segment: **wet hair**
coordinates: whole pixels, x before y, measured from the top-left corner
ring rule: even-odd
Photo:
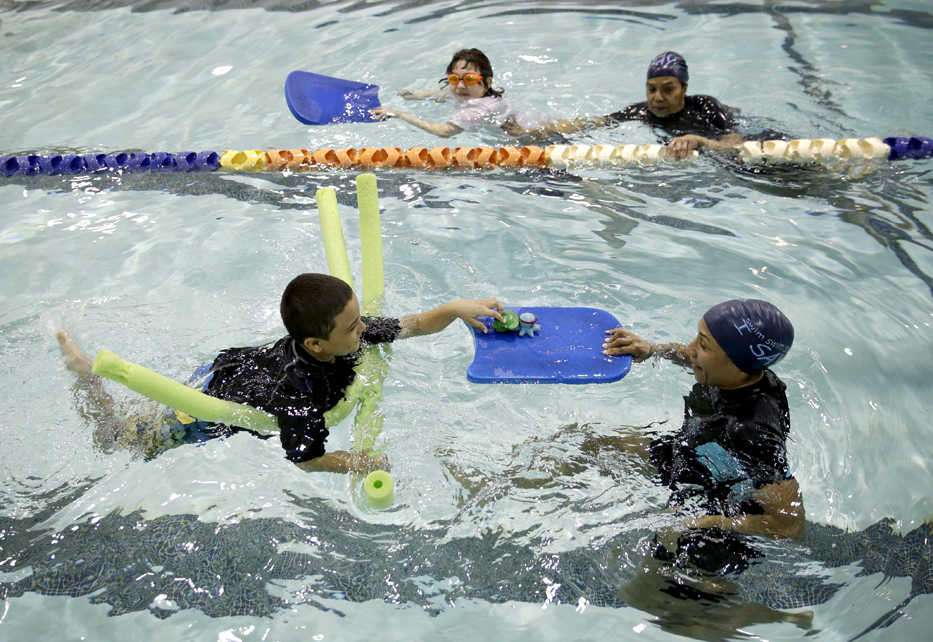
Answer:
[[[464,64],[476,66],[484,80],[485,92],[484,96],[494,96],[498,97],[503,95],[504,91],[491,88],[491,81],[493,77],[493,70],[490,62],[488,58],[481,50],[474,48],[462,49],[455,53],[447,67],[446,72],[448,74],[452,73],[453,68],[458,61],[462,61]],[[443,83],[447,82],[446,77],[439,82]]]
[[[301,342],[307,337],[327,340],[335,326],[335,319],[344,309],[353,296],[353,291],[344,281],[328,275],[316,273],[305,273],[294,278],[286,287],[281,298],[280,313],[284,324],[290,336]]]

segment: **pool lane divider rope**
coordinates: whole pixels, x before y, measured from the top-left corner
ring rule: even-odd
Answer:
[[[388,373],[388,363],[381,353],[390,354],[390,347],[373,345],[365,347],[356,368],[357,376],[345,392],[343,400],[331,412],[337,411],[345,416],[357,406],[352,433],[352,451],[380,453],[374,446],[383,428],[384,417],[377,407],[382,396],[383,382]],[[362,289],[361,306],[363,315],[374,316],[380,314],[384,298],[384,275],[381,228],[376,177],[372,174],[362,174],[356,177],[362,256]],[[317,189],[316,196],[326,257],[331,275],[342,280],[354,288],[334,187]],[[376,470],[363,479],[362,489],[371,507],[386,508],[394,502],[394,482],[388,472]]]
[[[316,171],[336,168],[369,170],[383,168],[438,170],[465,169],[569,168],[583,166],[614,167],[667,161],[664,146],[659,144],[631,145],[575,145],[479,147],[413,147],[406,149],[395,147],[253,150],[238,150],[171,153],[161,152],[151,154],[132,152],[40,156],[36,154],[0,156],[0,175],[60,175],[105,172],[176,172],[209,171],[253,172],[268,171]],[[812,139],[747,141],[736,150],[741,159],[748,163],[767,161],[803,163],[822,162],[831,164],[839,161],[920,159],[933,156],[933,139],[920,137],[889,137],[885,138]]]

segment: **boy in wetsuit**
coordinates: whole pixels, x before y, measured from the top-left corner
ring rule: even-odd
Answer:
[[[646,101],[634,104],[608,115],[591,118],[580,118],[572,121],[561,120],[550,123],[532,133],[545,133],[556,132],[564,134],[626,121],[640,121],[653,127],[661,128],[670,135],[662,137],[671,156],[678,159],[684,158],[694,150],[700,148],[719,150],[737,148],[743,141],[741,136],[733,131],[737,125],[730,110],[713,97],[706,95],[686,95],[689,77],[687,65],[684,58],[676,52],[669,51],[657,55],[649,64],[646,83]],[[514,134],[530,133],[510,130]]]
[[[638,435],[625,444],[628,449],[641,450],[655,466],[663,483],[672,489],[671,503],[682,504],[690,498],[698,498],[708,514],[690,521],[696,528],[717,528],[782,537],[797,537],[803,534],[804,515],[798,484],[789,472],[785,442],[791,425],[784,383],[768,368],[785,356],[794,339],[793,326],[778,308],[764,300],[728,300],[709,309],[699,321],[697,335],[690,344],[652,344],[621,327],[609,331],[602,349],[606,355],[630,354],[637,363],[656,355],[691,367],[697,382],[685,399],[684,423],[677,433],[656,438]]]
[[[329,434],[323,414],[342,400],[346,389],[355,378],[355,367],[361,354],[361,343],[372,344],[439,332],[457,318],[485,331],[485,326],[477,317],[490,316],[501,320],[502,305],[495,299],[475,300],[458,299],[428,311],[400,318],[361,317],[359,303],[351,288],[341,280],[324,274],[302,274],[291,281],[282,295],[280,310],[283,322],[289,334],[272,344],[256,347],[232,348],[222,351],[215,359],[200,387],[208,395],[257,407],[276,416],[286,457],[304,470],[337,472],[364,471],[385,467],[386,462],[367,453],[325,452],[325,442]],[[104,431],[126,431],[126,419],[119,423],[113,412],[113,402],[101,387],[99,377],[91,374],[91,359],[61,330],[57,336],[67,366],[80,374],[79,382],[92,404],[81,405],[82,414],[95,420]],[[239,428],[194,421],[186,425],[186,438],[173,440],[170,435],[161,451],[176,444],[227,434]],[[141,430],[138,421],[128,427],[133,434],[144,432],[151,451],[153,433],[157,437],[165,432],[156,420],[153,426]],[[118,435],[112,435],[112,441],[123,442]]]

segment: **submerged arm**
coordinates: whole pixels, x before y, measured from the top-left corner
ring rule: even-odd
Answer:
[[[307,472],[325,472],[344,473],[351,472],[366,473],[376,470],[389,470],[388,462],[385,456],[375,456],[368,452],[351,452],[339,450],[328,452],[314,459],[301,462],[295,462],[298,467]]]
[[[444,87],[419,91],[413,91],[406,89],[400,90],[397,94],[406,100],[417,100],[427,98],[433,98],[434,100],[439,102],[444,100],[451,95],[448,89]]]
[[[801,538],[804,533],[805,517],[802,499],[798,484],[794,478],[767,485],[754,492],[754,496],[765,512],[759,515],[743,515],[732,517],[721,515],[707,515],[688,521],[690,527],[707,528],[716,527],[754,535],[762,535],[778,538]]]
[[[508,133],[515,135],[529,135],[541,137],[554,133],[566,134],[578,132],[597,127],[605,126],[611,123],[611,119],[606,116],[598,116],[596,117],[581,117],[573,119],[560,119],[553,121],[547,122],[533,129],[527,130],[520,127],[516,124],[512,124],[507,128],[504,127]]]

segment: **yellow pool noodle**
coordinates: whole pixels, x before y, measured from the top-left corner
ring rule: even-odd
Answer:
[[[93,373],[113,380],[149,398],[190,415],[198,419],[236,426],[266,434],[278,433],[279,429],[275,416],[250,406],[216,398],[159,374],[142,366],[125,360],[108,350],[104,349],[99,351],[94,360],[92,369]]]
[[[345,281],[352,289],[353,285],[343,232],[339,216],[336,197],[336,191],[330,187],[317,189],[316,197],[321,225],[322,237],[329,269],[331,275]]]
[[[363,314],[375,315],[381,312],[384,294],[384,280],[382,242],[376,177],[372,174],[361,174],[356,178],[361,234],[363,281]],[[388,365],[376,346],[372,346],[363,353],[352,392],[359,405],[354,421],[354,449],[362,451],[372,450],[383,426],[383,416],[378,410],[378,404],[382,396],[382,383],[388,372]]]
[[[363,298],[361,303],[364,314],[371,315],[380,311],[384,293],[384,282],[382,240],[376,177],[371,172],[357,176],[357,194],[360,223],[362,254],[362,284]]]

